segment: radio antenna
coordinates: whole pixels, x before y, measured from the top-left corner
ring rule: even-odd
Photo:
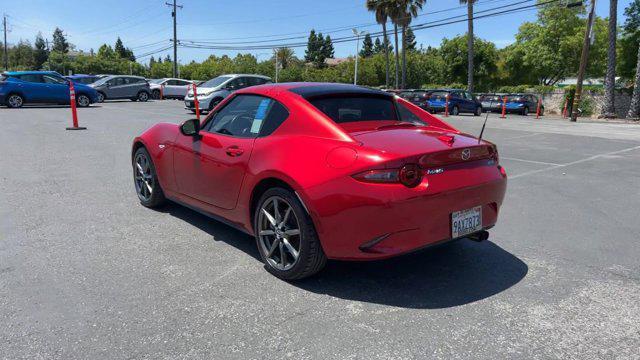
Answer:
[[[486,114],[485,118],[478,140],[478,144],[480,144],[485,128],[488,119],[489,111],[490,113],[492,108],[493,102],[493,96],[492,99],[490,101],[489,108]]]

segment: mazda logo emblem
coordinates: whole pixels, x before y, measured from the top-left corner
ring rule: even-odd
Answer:
[[[461,156],[462,160],[468,160],[470,158],[471,154],[471,150],[469,149],[464,149],[462,152]]]

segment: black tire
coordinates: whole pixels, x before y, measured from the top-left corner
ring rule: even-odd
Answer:
[[[211,100],[208,108],[207,111],[210,112],[224,99],[218,98],[216,98]]]
[[[541,116],[545,115],[544,114],[544,107],[541,107],[539,116],[540,115]]]
[[[160,91],[156,89],[152,91],[152,98],[158,100],[156,99],[160,99]]]
[[[316,232],[313,222],[298,198],[293,192],[283,188],[276,187],[268,190],[260,197],[254,213],[254,225],[256,244],[267,271],[281,279],[289,281],[305,278],[313,275],[320,271],[325,265],[327,260]],[[276,268],[272,263],[273,259],[268,258],[269,254],[264,244],[260,234],[261,222],[268,218],[260,216],[262,212],[263,207],[267,208],[274,198],[278,200],[279,204],[283,202],[291,208],[293,214],[299,230],[299,235],[297,235],[298,253],[297,259],[291,264],[291,268],[285,270]],[[281,233],[286,233],[286,223],[281,229]],[[271,244],[276,243],[275,237]],[[293,242],[292,238],[287,239]]]
[[[529,109],[528,107],[524,107],[522,113],[523,116],[527,116],[529,113]]]
[[[451,110],[450,115],[455,116],[459,115],[459,109],[457,105],[454,105]]]
[[[83,94],[80,94],[76,96],[76,105],[79,107],[89,107],[91,103],[91,101],[89,97],[87,95]]]
[[[147,102],[149,99],[149,93],[145,91],[140,91],[137,95],[136,100],[142,102]]]
[[[132,159],[133,176],[135,189],[141,204],[146,207],[153,208],[158,207],[167,202],[158,180],[156,170],[151,157],[145,147],[141,147],[136,150]],[[143,168],[142,171],[138,168],[138,162],[140,157],[145,157],[148,162],[149,169]],[[142,188],[143,183],[149,186],[146,189]],[[140,175],[143,175],[145,179],[140,182]],[[144,196],[144,192],[148,190],[149,191],[148,196]]]
[[[106,95],[104,93],[100,92],[98,92],[97,102],[100,103],[104,102],[105,98],[106,100]]]
[[[21,95],[17,94],[10,94],[6,99],[5,103],[7,107],[12,108],[21,108],[24,104],[24,99]]]
[[[481,106],[478,106],[475,111],[474,114],[474,116],[481,116],[483,110]]]

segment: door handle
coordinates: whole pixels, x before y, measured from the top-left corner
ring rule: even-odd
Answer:
[[[226,148],[226,152],[228,156],[235,157],[242,155],[244,152],[245,151],[237,146],[230,146]]]

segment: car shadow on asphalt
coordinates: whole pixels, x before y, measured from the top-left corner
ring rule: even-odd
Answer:
[[[505,291],[523,279],[528,274],[528,266],[520,259],[491,241],[486,241],[479,243],[465,239],[425,249],[421,251],[387,260],[364,262],[329,261],[324,270],[310,278],[291,283],[304,290],[344,299],[407,308],[432,309],[453,307],[475,302]],[[171,203],[160,210],[187,222],[210,234],[217,241],[222,241],[246,253],[257,261],[261,262],[253,237],[183,206]]]
[[[70,105],[26,105],[26,104],[20,109],[47,109],[62,108],[66,108],[70,109]],[[101,108],[101,106],[96,104],[91,104],[90,106],[86,107],[79,107],[76,109],[80,110],[96,108]],[[13,110],[21,110],[19,109],[10,109]]]

